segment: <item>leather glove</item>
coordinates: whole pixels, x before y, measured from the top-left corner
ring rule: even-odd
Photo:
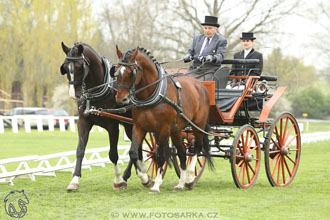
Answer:
[[[215,63],[216,61],[216,57],[213,55],[207,55],[206,57],[205,55],[205,60],[203,61],[207,62],[211,62]]]
[[[183,58],[184,63],[188,63],[188,62],[192,61],[193,56],[192,58],[191,54],[186,54]]]

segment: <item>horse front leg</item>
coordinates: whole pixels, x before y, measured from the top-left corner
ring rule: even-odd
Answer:
[[[142,159],[140,158],[142,154],[142,148],[140,152],[140,147],[141,149],[143,139],[145,136],[146,132],[139,128],[138,126],[134,125],[133,128],[132,136],[132,140],[131,147],[129,153],[130,159],[134,165],[136,169],[136,173],[139,178],[140,178],[141,182],[143,185],[148,184],[149,178],[145,171],[145,169],[141,169],[144,167],[141,164]],[[140,157],[139,155],[140,153]]]
[[[79,140],[76,152],[76,163],[75,170],[73,176],[73,178],[69,184],[67,188],[67,191],[79,190],[79,180],[81,177],[81,169],[82,163],[85,153],[85,149],[88,141],[90,130],[91,129],[93,125],[92,124],[87,122],[87,120],[80,118],[79,117],[78,124],[78,128]]]

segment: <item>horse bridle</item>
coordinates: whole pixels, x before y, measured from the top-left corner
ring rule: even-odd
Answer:
[[[132,63],[126,62],[118,62],[118,66],[119,64],[120,66],[116,72],[115,72],[114,76],[117,77],[119,74],[120,68],[123,66],[128,67],[132,72],[132,80],[131,85],[127,86],[128,85],[124,85],[118,84],[118,88],[125,89],[127,89],[133,92],[135,90],[137,74],[137,70],[140,70],[143,75],[143,70],[136,62]]]
[[[89,63],[83,54],[80,55],[82,56],[76,57],[70,56],[70,55],[66,56],[65,61],[63,64],[68,64],[69,73],[67,74],[70,74],[69,85],[82,85],[83,88],[85,88],[85,82],[84,82],[89,72],[89,68],[90,64]],[[72,80],[74,73],[74,64],[76,61],[80,61],[82,60],[83,62],[83,73],[84,71],[83,79],[80,81],[78,81]],[[70,53],[71,54],[71,50]]]

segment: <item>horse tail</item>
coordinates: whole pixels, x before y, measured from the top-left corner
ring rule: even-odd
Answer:
[[[214,171],[215,169],[214,165],[213,160],[210,153],[210,148],[208,136],[209,135],[203,134],[203,141],[202,148],[204,151],[208,164],[210,170]],[[208,132],[211,130],[209,123],[207,122],[206,126],[205,131]]]

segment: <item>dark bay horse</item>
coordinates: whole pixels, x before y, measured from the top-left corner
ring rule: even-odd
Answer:
[[[133,127],[132,142],[131,147],[129,152],[130,158],[135,164],[138,158],[138,149],[142,142],[147,132],[153,132],[159,137],[159,145],[156,155],[156,159],[158,167],[157,174],[154,184],[149,193],[160,193],[159,188],[163,181],[161,173],[164,162],[169,159],[168,141],[170,137],[177,150],[177,153],[180,160],[180,167],[181,171],[180,175],[179,184],[174,187],[175,191],[184,189],[184,185],[188,188],[192,188],[194,181],[194,170],[197,159],[197,154],[203,149],[207,157],[210,161],[208,144],[203,144],[203,134],[193,127],[195,141],[194,145],[195,155],[186,171],[186,156],[181,134],[182,129],[187,126],[188,122],[178,113],[181,110],[186,117],[202,129],[205,129],[208,117],[210,100],[208,92],[204,86],[197,80],[188,76],[181,76],[171,79],[160,66],[155,59],[152,58],[146,50],[137,48],[130,50],[123,55],[117,46],[116,51],[120,62],[116,65],[114,77],[117,76],[118,88],[116,96],[116,100],[118,104],[125,105],[132,102],[136,106],[132,110]],[[174,106],[176,103],[179,108],[177,112]],[[141,174],[142,177],[147,174]]]
[[[79,186],[79,180],[81,176],[81,167],[85,152],[85,148],[88,141],[90,131],[93,125],[97,125],[107,130],[108,131],[110,144],[109,158],[114,165],[114,169],[115,175],[113,189],[125,189],[127,185],[126,181],[127,179],[121,177],[121,171],[117,163],[118,157],[117,147],[119,134],[119,121],[106,117],[85,114],[85,110],[92,106],[109,109],[118,107],[115,100],[116,91],[112,88],[112,79],[110,76],[110,68],[111,66],[105,58],[99,56],[92,47],[84,43],[75,43],[73,47],[69,49],[62,41],[62,48],[66,56],[65,60],[60,69],[63,76],[66,73],[69,81],[69,95],[73,98],[77,100],[79,116],[78,123],[78,128],[79,140],[76,153],[76,164],[74,173],[74,177],[67,188],[68,191],[74,190],[78,190]],[[132,125],[123,123],[127,135],[131,140],[132,130]],[[127,117],[131,117],[131,112],[123,114]]]

